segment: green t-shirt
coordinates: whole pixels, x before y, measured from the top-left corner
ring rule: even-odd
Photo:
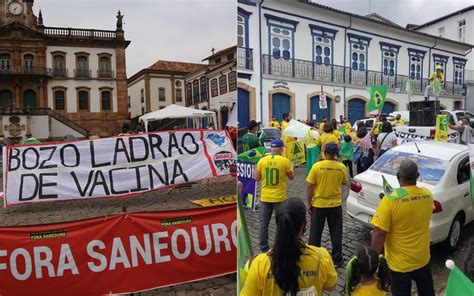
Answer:
[[[249,133],[248,133],[244,135],[242,139],[243,148],[243,152],[245,152],[258,147],[262,146],[260,141],[255,134]]]
[[[352,157],[354,149],[352,142],[347,142],[343,141],[341,144],[341,149],[339,153],[343,161],[348,160],[352,160]]]

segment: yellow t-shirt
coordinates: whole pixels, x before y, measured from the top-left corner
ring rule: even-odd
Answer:
[[[344,125],[345,133],[346,135],[350,135],[352,128],[352,126],[350,122],[346,122]]]
[[[376,135],[376,137],[379,133],[380,134],[383,122],[379,121],[380,122],[377,122],[375,126],[374,135]]]
[[[405,125],[405,123],[403,119],[397,120],[395,118],[394,124],[392,125],[397,126]]]
[[[280,128],[280,123],[277,121],[270,121],[269,124],[270,127],[279,128]]]
[[[287,127],[289,123],[284,120],[282,122],[281,120],[280,126],[282,130],[282,131]]]
[[[337,138],[338,139],[340,139],[341,132],[338,130],[334,130],[333,133]]]
[[[444,80],[444,75],[445,74],[441,73],[438,75],[437,76],[436,72],[432,72],[430,76],[430,79],[428,80],[433,81],[435,78],[436,76],[440,82],[443,82]]]
[[[386,260],[390,269],[397,272],[409,272],[418,269],[427,265],[430,259],[430,231],[429,227],[434,203],[432,194],[428,189],[415,186],[402,187],[409,193],[406,196],[394,201],[390,200],[387,196],[383,197],[371,221],[373,225],[388,233],[384,244]]]
[[[355,289],[351,294],[351,296],[386,296],[388,292],[379,289],[378,286],[379,281],[375,281],[372,283],[367,285],[363,285],[361,284],[355,288]]]
[[[298,285],[300,289],[308,288],[314,286],[318,294],[316,295],[323,295],[323,288],[331,288],[336,284],[337,278],[337,274],[332,259],[327,250],[323,247],[319,248],[314,246],[306,245],[298,263],[301,271],[298,281]],[[267,252],[257,256],[252,263],[243,288],[239,296],[283,296],[283,291],[280,289],[271,273],[271,259]]]
[[[313,207],[322,208],[327,208],[341,206],[342,204],[342,192],[341,188],[342,184],[346,184],[348,180],[347,169],[345,165],[335,160],[324,160],[315,163],[309,173],[306,181],[311,184],[315,185],[315,189],[312,204]]]
[[[287,198],[286,192],[287,184],[287,173],[292,171],[291,163],[288,158],[278,155],[267,155],[259,160],[257,164],[257,171],[261,172],[262,179],[261,180],[261,196],[260,200],[264,202],[284,202]]]
[[[316,146],[319,145],[319,138],[320,137],[316,138],[317,134],[316,136],[317,131],[312,129],[311,129],[306,133],[305,140],[305,144],[307,148],[311,148]]]
[[[331,142],[338,144],[340,143],[338,138],[335,134],[323,133],[320,135],[319,142],[321,153],[321,159],[326,159],[325,154],[325,145]]]
[[[319,130],[323,130],[325,122],[321,122],[319,126]]]

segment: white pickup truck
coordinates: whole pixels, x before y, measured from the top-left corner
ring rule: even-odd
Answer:
[[[404,126],[396,126],[395,129],[396,136],[398,137],[400,143],[412,141],[417,140],[429,140],[434,139],[435,133],[435,126],[412,126],[406,125]],[[442,110],[439,114],[447,114],[449,122],[454,125],[460,125],[460,119],[465,115],[471,116],[470,126],[474,128],[474,115],[469,112],[462,110],[456,110],[452,111],[446,110]],[[450,129],[448,139],[449,142],[455,142],[457,136],[457,132]]]

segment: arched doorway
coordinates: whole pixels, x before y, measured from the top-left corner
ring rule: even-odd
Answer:
[[[385,101],[382,111],[382,113],[389,114],[395,111],[395,104],[394,104],[390,102]]]
[[[248,124],[250,119],[249,116],[249,103],[250,93],[242,88],[238,88],[238,118],[239,128],[247,127]]]
[[[276,117],[278,121],[282,121],[283,119],[283,114],[286,113],[291,113],[290,100],[290,96],[286,94],[282,93],[276,93],[272,95],[272,114],[270,114],[270,118],[272,116]]]
[[[0,107],[4,109],[9,108],[13,108],[13,95],[11,91],[7,90],[3,90],[1,91],[0,92]]]
[[[23,95],[23,107],[26,108],[37,108],[37,99],[36,92],[32,90],[26,90]]]
[[[364,118],[366,113],[365,110],[365,106],[366,104],[364,100],[356,98],[349,100],[348,104],[348,108],[349,120],[353,125],[356,120]]]
[[[221,128],[224,129],[225,129],[228,120],[229,112],[229,108],[227,106],[223,106],[220,111],[221,115]]]
[[[454,103],[453,110],[461,110],[461,102],[459,101],[455,101]]]
[[[311,111],[310,118],[313,122],[314,120],[314,115],[316,115],[316,117],[315,121],[321,121],[323,117],[327,117],[328,121],[331,120],[331,116],[332,112],[331,107],[331,102],[333,100],[326,96],[327,109],[320,109],[320,103],[319,105],[320,98],[319,94],[310,98],[310,110]]]

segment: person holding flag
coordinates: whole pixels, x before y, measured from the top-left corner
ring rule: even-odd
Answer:
[[[385,195],[379,204],[371,222],[374,227],[371,246],[378,254],[384,251],[390,272],[392,282],[391,291],[393,296],[411,296],[412,279],[416,282],[418,295],[435,296],[432,276],[429,264],[430,258],[430,230],[429,226],[434,204],[432,193],[428,189],[417,186],[417,180],[419,176],[417,163],[406,159],[401,162],[397,174],[397,178],[401,188],[393,189],[383,177]]]
[[[440,64],[435,67],[435,72],[432,73],[429,79],[429,80],[431,84],[427,85],[425,89],[424,95],[425,101],[428,101],[430,92],[432,92],[437,100],[438,100],[439,93],[441,90],[441,86],[443,83],[444,79],[443,68]]]

